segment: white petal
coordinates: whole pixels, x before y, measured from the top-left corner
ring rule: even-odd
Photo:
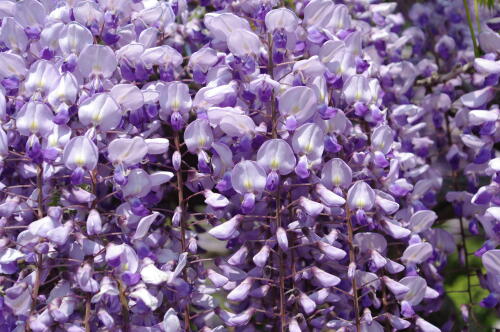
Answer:
[[[406,264],[419,264],[423,262],[429,258],[432,254],[432,245],[428,243],[424,242],[423,243],[419,243],[408,246],[405,250],[401,258],[402,262]]]

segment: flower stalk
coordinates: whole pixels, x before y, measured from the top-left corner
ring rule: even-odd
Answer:
[[[467,20],[469,29],[471,36],[475,56],[478,57],[480,56],[480,52],[479,48],[474,29],[472,19],[468,2],[468,0],[463,0],[463,4],[466,15]]]

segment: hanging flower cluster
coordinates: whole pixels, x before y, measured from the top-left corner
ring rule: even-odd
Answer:
[[[480,303],[486,307],[500,309],[500,199],[500,158],[496,156],[500,133],[500,110],[495,101],[500,72],[498,22],[485,12],[479,42],[485,56],[476,57],[461,0],[413,5],[406,18],[393,3],[320,0],[281,2],[274,0],[169,0],[97,1],[7,0],[0,2],[0,331],[242,331],[378,331],[393,330],[440,331],[427,317],[440,309],[447,257],[459,248],[468,275],[466,234],[485,236],[485,244],[478,252],[487,273],[480,275],[481,285],[492,293]],[[443,206],[452,206],[461,237],[436,226],[444,221],[438,214]]]
[[[451,205],[453,220],[449,223],[457,236],[460,260],[467,274],[469,306],[463,308],[463,319],[467,322],[472,315],[471,275],[476,274],[482,287],[491,291],[490,295],[482,300],[479,305],[499,311],[500,290],[498,262],[500,261],[500,250],[497,249],[500,229],[500,180],[499,175],[500,169],[498,147],[500,136],[499,110],[496,98],[496,87],[499,77],[497,54],[500,49],[500,39],[497,33],[498,27],[496,18],[476,22],[480,32],[477,37],[483,56],[475,57],[471,45],[465,44],[470,38],[466,26],[466,18],[453,8],[414,5],[410,13],[414,25],[424,25],[437,32],[429,42],[434,42],[434,51],[437,57],[433,64],[426,59],[419,62],[417,66],[424,64],[429,76],[417,82],[427,87],[421,97],[413,98],[414,107],[420,107],[432,117],[426,127],[434,132],[434,142],[429,142],[441,150],[436,156],[430,159],[431,165],[440,168],[445,182],[442,192],[445,201]],[[475,252],[468,249],[466,239],[470,236],[477,236],[484,239],[484,245]],[[473,254],[481,258],[485,272],[469,270],[470,258]],[[448,246],[449,242],[441,238],[435,245]],[[445,30],[439,20],[450,22]],[[438,75],[440,67],[450,73]],[[479,13],[487,18],[492,12]]]

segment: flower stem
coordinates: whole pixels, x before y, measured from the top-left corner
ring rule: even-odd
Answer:
[[[180,231],[181,235],[181,246],[183,252],[187,252],[186,234],[185,213],[185,204],[186,200],[184,198],[184,187],[182,175],[182,163],[181,166],[176,173],[177,181],[178,203],[181,210]],[[190,331],[190,319],[189,300],[184,309],[184,331]],[[174,139],[175,149],[180,152],[180,148],[181,147],[180,140],[180,136],[178,131],[175,131]],[[187,280],[187,275],[186,273],[187,269],[185,268],[183,272],[186,282]]]
[[[467,291],[469,299],[469,303],[472,304],[473,302],[473,298],[471,290],[471,277],[470,279],[471,274],[469,272],[469,260],[467,248],[466,237],[465,230],[462,217],[459,218],[460,226],[460,231],[462,243],[462,247],[464,252],[464,258],[465,268],[467,272]]]
[[[471,62],[464,65],[459,65],[457,66],[449,72],[445,74],[436,74],[426,78],[421,79],[416,81],[416,85],[425,85],[429,87],[432,87],[439,84],[444,83],[452,79],[470,71],[474,68],[472,62]]]
[[[463,2],[465,10],[469,28],[473,44],[474,49],[474,53],[476,57],[479,57],[480,54],[477,42],[475,35],[472,19],[470,11],[467,0],[463,0]]]
[[[469,267],[469,255],[467,247],[467,241],[466,236],[465,229],[462,216],[459,217],[460,234],[461,240],[461,244],[464,255],[464,260],[465,270],[467,278],[467,287],[466,292],[468,296],[468,310],[473,304],[473,299],[471,287],[471,275]],[[459,187],[457,180],[459,176],[458,172],[454,171],[453,174],[453,188],[458,191]],[[473,317],[473,313],[471,309],[471,313]],[[468,326],[468,322],[466,321],[466,325]]]
[[[121,306],[122,321],[123,329],[124,332],[128,332],[129,330],[129,321],[130,321],[129,317],[129,313],[128,302],[125,293],[125,287],[122,282],[121,280],[117,280],[119,288],[119,298]]]
[[[91,330],[90,326],[90,322],[92,314],[91,307],[91,297],[89,294],[85,299],[85,309],[84,324],[85,330],[86,332],[90,332]],[[97,201],[97,187],[96,170],[92,170],[94,171],[90,171],[91,187],[92,192],[95,198],[91,203],[91,207],[93,210],[96,206],[98,202]],[[126,328],[124,323],[124,331],[126,331]],[[122,291],[120,288],[120,292]],[[127,309],[127,313],[128,315],[128,311]]]
[[[43,254],[37,252],[36,261],[36,274],[32,294],[32,303],[30,313],[30,315],[36,312],[38,294],[39,292],[41,281],[41,276],[43,264]],[[37,211],[38,217],[39,219],[43,218],[44,214],[43,203],[43,167],[41,164],[37,169],[37,190],[38,188]],[[29,325],[26,331],[30,331]]]
[[[284,254],[282,249],[278,245],[279,275],[279,306],[280,328],[281,332],[286,332],[286,311],[285,288],[285,277],[286,273],[285,269]],[[271,102],[271,117],[272,125],[271,123],[272,137],[277,139],[278,129],[278,113],[276,107],[276,98],[273,90]],[[270,76],[274,79],[274,75],[273,46],[272,35],[268,33],[268,71]],[[278,183],[276,198],[276,209],[275,213],[276,223],[276,228],[281,227],[281,187]]]
[[[346,210],[346,219],[348,231],[348,236],[349,254],[350,264],[356,264],[355,251],[353,240],[353,228],[351,220],[351,213],[348,207]],[[361,331],[360,326],[360,315],[358,295],[358,290],[356,281],[356,277],[355,272],[352,281],[353,303],[355,315],[355,319],[356,331]]]
[[[478,0],[473,0],[474,2],[475,19],[476,19],[477,29],[478,35],[481,31],[480,21],[479,12],[479,7]]]
[[[84,321],[85,331],[87,332],[91,332],[90,325],[91,309],[91,305],[90,296],[88,296],[86,297],[85,306],[85,312]]]
[[[279,294],[280,314],[279,312],[280,320],[280,332],[286,332],[286,311],[285,304],[286,306],[285,293],[285,276],[286,272],[285,269],[284,254],[282,249],[278,245],[279,271]],[[276,219],[277,227],[281,227],[281,207],[280,186],[279,184],[277,189],[276,204]]]
[[[41,282],[41,276],[43,260],[43,256],[41,253],[37,253],[36,264],[36,273],[35,280],[32,293],[32,303],[30,315],[36,312],[37,300],[40,286]]]
[[[43,194],[43,167],[41,164],[37,169],[37,181],[38,195],[37,206],[38,214],[38,218],[43,218],[44,214],[43,203],[44,199]]]

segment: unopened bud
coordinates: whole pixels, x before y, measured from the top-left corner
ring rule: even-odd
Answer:
[[[352,261],[349,265],[347,274],[349,279],[352,280],[354,279],[355,275],[356,268],[356,264],[353,262]]]
[[[173,217],[172,218],[172,225],[175,227],[179,227],[181,222],[182,214],[182,210],[179,206],[175,208]]]
[[[182,160],[181,155],[179,151],[174,151],[173,155],[172,156],[172,164],[175,170],[178,172],[181,166],[181,162]]]

